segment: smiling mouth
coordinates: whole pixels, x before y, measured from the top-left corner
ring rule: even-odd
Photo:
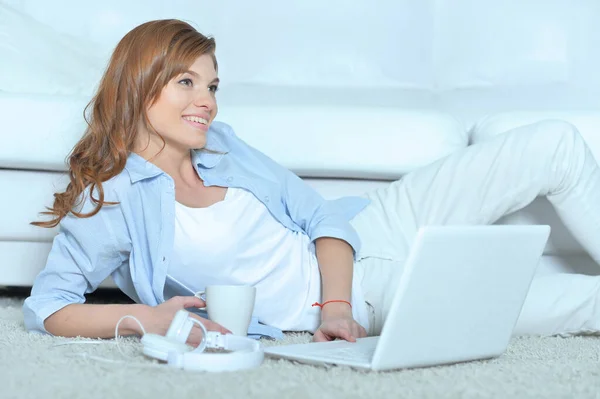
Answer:
[[[191,122],[197,123],[205,125],[208,125],[208,120],[205,119],[200,117],[194,116],[185,116],[182,118]]]
[[[196,129],[205,132],[209,129],[209,123],[206,119],[199,117],[191,117],[187,116],[189,117],[183,117],[184,121]]]

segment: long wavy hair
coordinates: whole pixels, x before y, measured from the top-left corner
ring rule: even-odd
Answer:
[[[84,133],[67,158],[70,182],[64,192],[55,193],[53,206],[40,214],[53,216],[51,220],[30,223],[35,226],[53,228],[70,212],[81,218],[90,217],[98,213],[103,205],[112,205],[118,203],[105,201],[102,183],[121,173],[132,150],[140,122],[149,131],[154,133],[164,140],[149,122],[146,111],[158,98],[162,90],[171,79],[187,70],[200,55],[211,54],[216,71],[215,39],[204,36],[189,24],[179,20],[170,19],[151,21],[138,26],[126,34],[117,45],[112,55],[107,68],[91,101],[84,109],[84,117],[88,125]],[[83,199],[82,192],[90,187],[90,197],[96,208],[87,214],[76,212]],[[92,196],[97,190],[98,198]]]

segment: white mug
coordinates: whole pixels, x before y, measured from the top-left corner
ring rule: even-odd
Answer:
[[[234,335],[243,336],[247,336],[248,329],[251,321],[255,302],[256,292],[256,287],[245,285],[211,285],[206,287],[204,291],[197,292],[195,296],[206,301],[206,307],[201,309],[206,309],[210,320],[215,322],[230,330]],[[205,298],[200,297],[205,294]]]

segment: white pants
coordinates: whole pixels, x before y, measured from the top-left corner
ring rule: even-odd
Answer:
[[[423,225],[492,224],[503,216],[523,208],[539,196],[547,196],[565,225],[596,262],[600,263],[600,170],[589,149],[573,125],[559,120],[548,120],[514,129],[483,143],[472,145],[445,158],[412,172],[387,187],[365,194],[373,202],[353,219],[352,223],[361,237],[362,247],[355,267],[363,269],[362,288],[373,313],[369,335],[378,335],[388,312],[395,288],[387,286],[388,282],[398,281],[391,275],[402,272],[403,265],[418,228]],[[560,323],[548,323],[549,309],[557,304],[559,298],[571,287],[580,287],[580,292],[587,292],[588,298],[578,310],[581,328],[591,331],[600,331],[599,276],[563,275],[535,278],[515,330],[520,334],[552,335],[566,332]],[[548,297],[549,288],[556,296]]]

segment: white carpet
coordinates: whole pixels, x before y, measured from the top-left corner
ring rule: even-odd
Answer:
[[[320,398],[480,398],[600,398],[600,337],[553,338],[517,338],[513,340],[507,353],[498,359],[433,368],[375,373],[363,373],[340,367],[328,369],[269,359],[258,369],[243,372],[218,374],[180,371],[166,367],[157,369],[107,363],[71,355],[82,353],[119,360],[124,359],[111,339],[100,345],[85,345],[51,346],[68,339],[28,334],[24,329],[21,308],[23,297],[0,297],[0,398],[129,398]],[[128,354],[134,357],[131,362],[153,363],[142,356],[138,338],[127,338],[123,343]],[[288,334],[284,342],[305,342],[310,340],[309,334]],[[273,345],[268,340],[264,345]]]

